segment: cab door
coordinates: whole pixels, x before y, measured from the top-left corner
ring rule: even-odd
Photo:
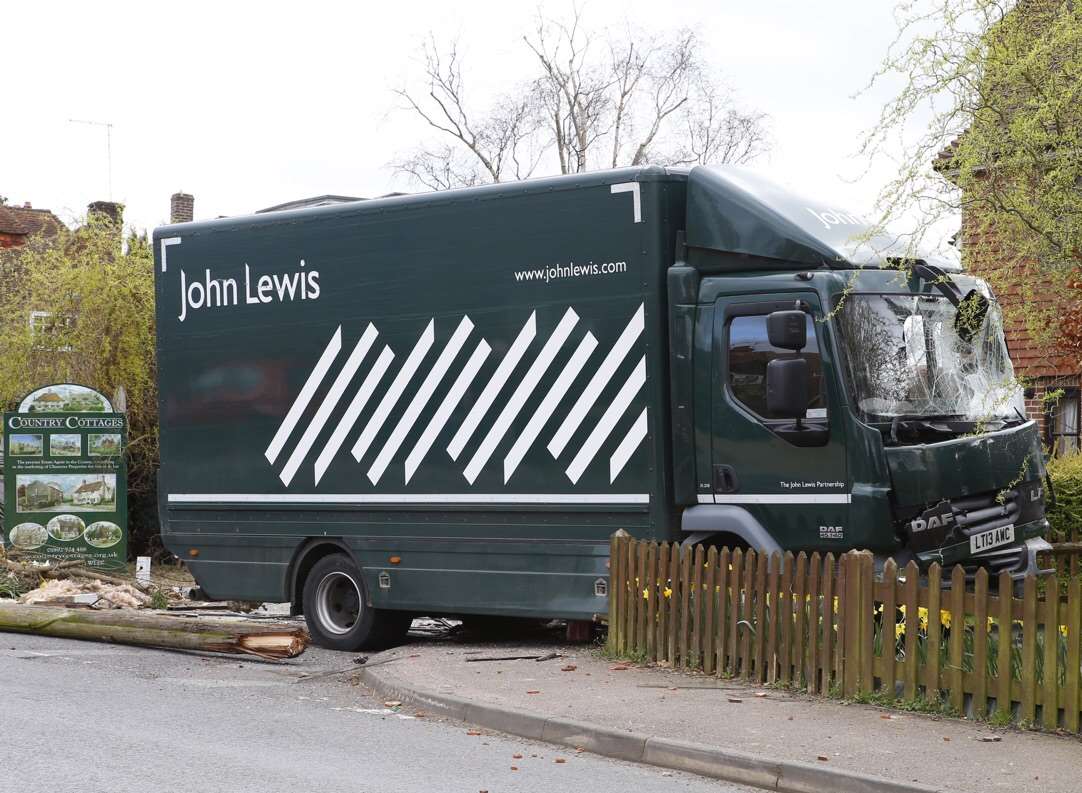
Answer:
[[[714,306],[711,387],[711,465],[708,480],[712,503],[738,506],[748,511],[787,550],[839,549],[845,547],[851,489],[846,466],[844,405],[830,333],[815,292],[765,295],[747,294],[720,296]],[[767,365],[778,357],[802,357],[807,361],[809,378],[807,414],[800,422],[771,414],[767,404]],[[768,338],[767,318],[773,311],[792,310],[796,305],[806,312],[807,344],[798,352],[773,347]]]

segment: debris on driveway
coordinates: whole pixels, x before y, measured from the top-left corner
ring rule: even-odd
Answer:
[[[62,606],[83,605],[98,609],[117,609],[122,608],[135,609],[150,606],[151,597],[128,584],[116,584],[106,583],[99,580],[79,580],[46,580],[42,585],[18,597],[18,604],[37,604]]]

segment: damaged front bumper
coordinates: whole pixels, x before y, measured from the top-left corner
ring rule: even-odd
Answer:
[[[968,540],[939,548],[916,553],[918,564],[925,569],[934,562],[941,565],[944,578],[949,579],[954,565],[961,565],[965,571],[967,579],[972,579],[980,568],[986,569],[992,578],[1006,571],[1013,580],[1020,580],[1031,574],[1041,574],[1052,572],[1047,568],[1040,567],[1037,555],[1051,553],[1052,547],[1043,537],[1049,529],[1048,521],[1043,518],[1015,528],[1017,542],[1011,545],[993,549],[974,555]]]

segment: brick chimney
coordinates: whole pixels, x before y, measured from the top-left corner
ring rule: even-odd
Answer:
[[[108,201],[96,201],[88,204],[88,221],[92,219],[97,219],[118,227],[122,226],[123,220],[124,205],[120,203]]]
[[[182,192],[177,192],[172,195],[170,201],[170,224],[189,222],[193,221],[194,211],[194,195]]]

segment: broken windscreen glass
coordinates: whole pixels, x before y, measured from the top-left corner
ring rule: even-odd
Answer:
[[[973,421],[1016,417],[1015,409],[1020,403],[1020,391],[1003,337],[1002,320],[998,306],[993,302],[969,342],[960,336],[955,324],[956,308],[944,297],[925,295],[854,294],[847,297],[838,318],[856,404],[862,413],[874,417],[955,417]]]

